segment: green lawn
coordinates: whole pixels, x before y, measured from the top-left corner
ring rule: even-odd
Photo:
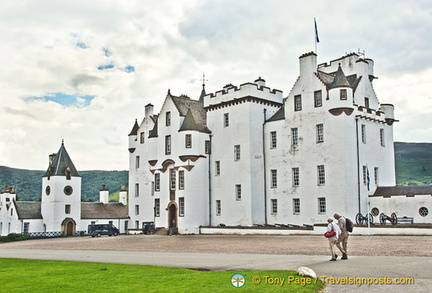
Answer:
[[[0,260],[0,292],[124,292],[225,292],[229,291],[258,292],[316,292],[323,288],[323,283],[319,280],[297,276],[295,271],[200,271],[178,268],[141,265],[132,265],[97,263],[12,259],[4,259]],[[235,288],[231,283],[231,277],[235,274],[243,274],[246,282],[242,288]],[[261,280],[258,285],[253,283],[252,279],[258,284],[257,278]],[[279,280],[284,280],[282,286]],[[291,280],[290,284],[286,283]]]

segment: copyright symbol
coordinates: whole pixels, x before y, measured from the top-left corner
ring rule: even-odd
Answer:
[[[259,276],[255,276],[252,278],[252,282],[257,285],[261,283],[261,278]]]

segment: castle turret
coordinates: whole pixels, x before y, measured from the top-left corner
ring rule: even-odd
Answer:
[[[335,115],[340,115],[343,111],[349,116],[353,111],[353,89],[339,64],[338,70],[336,72],[333,81],[327,85],[328,97],[327,97],[329,108],[329,112]]]

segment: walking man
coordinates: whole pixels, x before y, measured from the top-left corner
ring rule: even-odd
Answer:
[[[342,253],[342,258],[340,259],[348,259],[347,254],[347,245],[349,234],[347,230],[346,222],[346,218],[342,216],[341,216],[337,213],[336,212],[333,216],[338,222],[338,226],[339,226],[341,230],[341,234],[339,235],[338,242],[335,244]]]

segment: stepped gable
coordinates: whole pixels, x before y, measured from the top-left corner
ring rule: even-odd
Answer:
[[[108,203],[106,204],[102,203],[86,202],[82,202],[81,205],[81,219],[125,219],[129,218],[128,213],[128,206],[121,203]]]
[[[62,144],[59,150],[52,161],[49,165],[48,169],[43,177],[56,176],[65,176],[69,173],[71,177],[81,177],[78,172],[73,163],[65,148],[64,143],[62,140]]]
[[[14,202],[16,209],[17,214],[19,219],[42,219],[41,208],[41,202],[21,201],[14,201]]]

